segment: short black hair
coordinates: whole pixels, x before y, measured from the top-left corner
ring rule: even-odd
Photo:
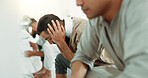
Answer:
[[[39,34],[40,36],[41,32],[45,31],[46,32],[47,32],[48,24],[47,26],[48,22],[52,27],[53,29],[53,26],[51,21],[52,19],[55,23],[57,21],[55,20],[61,21],[59,17],[53,14],[48,14],[46,15],[45,15],[39,19],[37,30],[37,34]]]

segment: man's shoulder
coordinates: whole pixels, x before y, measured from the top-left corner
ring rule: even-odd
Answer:
[[[80,30],[81,31],[86,27],[87,21],[87,20],[82,18],[76,17],[74,17],[72,18],[73,22],[73,30],[78,31]]]
[[[124,9],[122,10],[126,9],[127,12],[125,13],[135,13],[133,14],[138,13],[140,13],[142,15],[141,13],[143,13],[139,11],[143,11],[148,12],[147,10],[148,6],[148,0],[124,0],[122,6]]]
[[[147,11],[148,5],[148,0],[125,0],[124,3],[124,7],[125,7],[122,12],[122,14],[125,13],[123,16],[127,18],[126,19],[127,21],[131,21],[126,24],[130,24],[139,25],[142,24],[140,23],[147,22],[146,19],[148,19],[148,9]],[[125,15],[127,16],[124,16]]]
[[[76,25],[78,25],[83,22],[87,22],[87,19],[85,19],[78,17],[72,17],[74,27]]]

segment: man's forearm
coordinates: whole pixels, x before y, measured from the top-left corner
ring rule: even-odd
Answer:
[[[71,61],[74,56],[74,54],[68,46],[64,40],[63,42],[62,42],[59,44],[57,44],[63,56],[70,61]]]
[[[32,56],[39,56],[44,57],[44,53],[41,51],[37,51],[39,52],[34,52]]]
[[[72,71],[71,76],[70,78],[85,78],[86,72],[87,74],[88,66],[80,61],[76,61],[72,63],[71,68]]]

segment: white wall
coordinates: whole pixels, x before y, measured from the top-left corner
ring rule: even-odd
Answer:
[[[47,14],[52,13],[57,15],[62,18],[66,18],[69,16],[74,16],[79,17],[86,18],[86,17],[82,11],[76,6],[75,1],[76,0],[0,0],[0,13],[1,11],[0,18],[0,37],[1,35],[0,42],[0,74],[1,78],[21,78],[21,71],[20,66],[19,53],[17,45],[18,37],[16,34],[20,33],[19,32],[18,28],[20,27],[15,23],[19,21],[18,18],[22,18],[20,17],[24,15],[29,15],[29,16],[34,18],[38,20],[39,18],[45,14]],[[20,12],[19,10],[20,7]]]
[[[18,38],[17,33],[18,35],[18,25],[16,24],[18,19],[17,19],[19,15],[19,11],[18,8],[19,7],[17,3],[19,1],[15,0],[0,0],[0,38],[1,36],[0,41],[0,78],[22,78],[21,75],[20,63],[19,56],[18,46],[17,44]]]
[[[79,17],[86,18],[85,14],[81,11],[81,9],[76,6],[75,0],[20,0],[20,5],[22,17],[24,15],[29,15],[31,17],[35,18],[37,20],[42,16],[46,14],[50,14],[52,13],[57,15],[62,18],[67,18],[69,16],[74,16]]]
[[[70,9],[69,9],[71,13],[72,18],[73,17],[76,17],[87,18],[85,14],[83,12],[80,7],[76,6],[76,0],[67,0],[69,1],[69,5],[67,7],[71,6],[70,7]]]

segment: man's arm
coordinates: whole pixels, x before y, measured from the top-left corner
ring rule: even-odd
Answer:
[[[64,27],[60,25],[59,21],[56,21],[57,25],[57,27],[54,21],[52,21],[52,22],[54,29],[49,25],[48,25],[50,29],[51,30],[47,29],[53,41],[56,43],[64,57],[68,59],[70,62],[74,56],[74,54],[71,50],[66,43],[65,39],[66,33]]]
[[[27,53],[27,57],[35,56],[39,56],[44,57],[44,53],[41,51],[36,52],[30,51],[26,51]]]
[[[70,78],[85,78],[86,72],[87,74],[88,66],[80,61],[76,61],[72,63],[71,67],[72,73]]]
[[[77,50],[74,57],[71,62],[71,70],[72,68],[71,78],[85,78],[87,71],[93,67],[93,64],[95,61],[99,56],[100,49],[98,49],[100,46],[99,40],[96,33],[95,27],[93,27],[91,23],[93,22],[94,23],[98,21],[98,19],[92,19],[92,21],[89,21],[87,25],[85,30],[84,31],[81,36],[80,41],[77,47]]]
[[[70,61],[71,61],[74,56],[74,51],[73,53],[71,49],[70,49],[65,41],[61,42],[61,43],[57,45],[63,56]]]

